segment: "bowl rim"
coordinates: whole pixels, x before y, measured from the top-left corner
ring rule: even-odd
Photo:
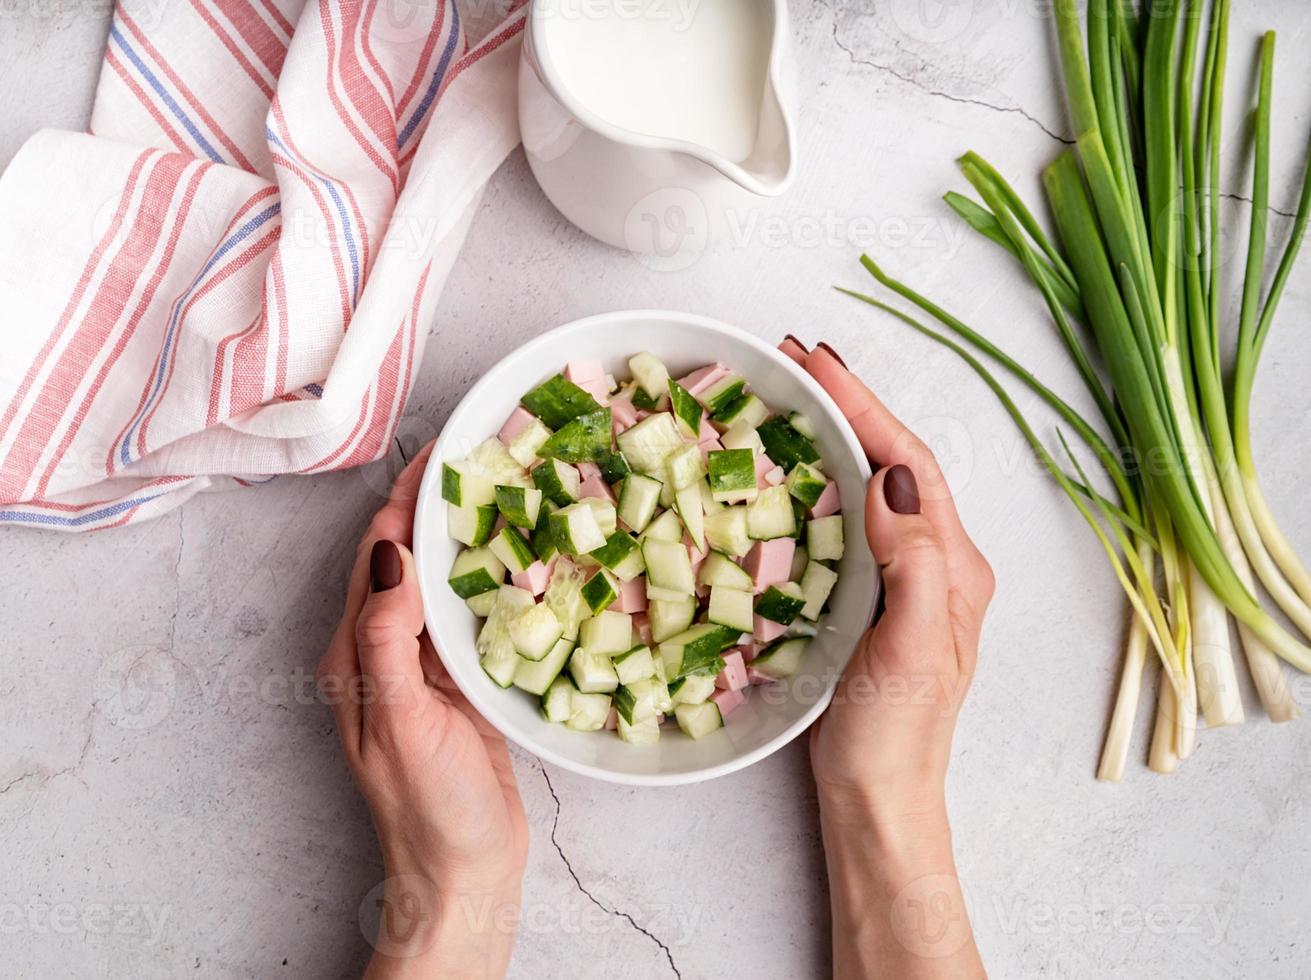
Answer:
[[[452,435],[451,422],[466,405],[477,402],[484,391],[493,387],[508,362],[550,347],[571,333],[633,320],[672,320],[722,333],[771,359],[819,401],[830,406],[830,415],[850,454],[856,459],[858,472],[866,484],[872,476],[872,467],[851,425],[822,387],[787,355],[748,331],[706,316],[673,310],[631,309],[588,315],[547,330],[512,350],[490,367],[453,407],[436,440],[421,482],[414,520],[412,544],[426,627],[440,659],[452,680],[470,703],[504,738],[540,759],[574,773],[615,784],[634,786],[675,786],[702,782],[739,771],[777,752],[810,728],[832,701],[842,670],[829,673],[823,693],[793,723],[763,744],[721,763],[688,772],[639,774],[619,772],[574,760],[538,744],[528,744],[499,719],[499,712],[488,694],[500,688],[469,689],[449,667],[434,628],[429,584],[423,573],[424,512],[427,506],[436,506],[430,495],[440,496],[440,461]],[[875,562],[874,585],[863,620],[866,629],[871,625],[882,588],[881,570]],[[841,662],[843,671],[855,652],[855,647]]]

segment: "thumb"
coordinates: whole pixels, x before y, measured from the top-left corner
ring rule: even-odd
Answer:
[[[874,649],[886,666],[926,665],[937,652],[954,650],[949,623],[947,559],[943,541],[927,517],[920,513],[918,486],[909,466],[898,465],[882,469],[872,478],[867,495],[865,517],[868,542],[876,561],[882,566],[885,612],[873,631]]]
[[[370,702],[386,711],[396,706],[413,706],[424,689],[424,673],[421,665],[419,636],[424,627],[424,616],[414,560],[409,548],[384,538],[374,542],[370,555],[370,589],[356,621],[355,634],[361,677],[371,695]]]

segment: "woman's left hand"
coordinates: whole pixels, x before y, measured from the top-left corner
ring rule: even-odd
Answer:
[[[370,976],[428,975],[503,976],[512,949],[528,841],[527,824],[504,738],[474,710],[449,678],[424,628],[424,616],[410,544],[418,489],[432,448],[428,446],[400,474],[384,507],[377,513],[359,547],[342,621],[318,669],[320,691],[332,703],[346,758],[370,808],[382,848],[386,882],[380,904],[382,914]]]

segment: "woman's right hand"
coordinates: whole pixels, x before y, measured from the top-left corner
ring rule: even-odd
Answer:
[[[870,549],[882,568],[885,612],[861,640],[827,711],[811,732],[811,759],[819,795],[834,903],[835,969],[839,975],[953,976],[982,974],[955,876],[943,789],[958,712],[973,677],[984,614],[994,590],[993,572],[962,526],[943,475],[928,447],[908,431],[825,344],[810,353],[791,337],[782,348],[820,383],[849,421],[876,470],[865,499],[865,525]]]

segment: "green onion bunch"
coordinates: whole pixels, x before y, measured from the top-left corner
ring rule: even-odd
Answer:
[[[1210,727],[1238,723],[1244,718],[1230,641],[1231,616],[1264,711],[1277,722],[1298,716],[1278,659],[1311,673],[1311,575],[1280,529],[1262,492],[1250,444],[1250,405],[1258,362],[1304,234],[1311,205],[1311,169],[1305,168],[1295,223],[1266,288],[1274,33],[1262,37],[1252,139],[1252,208],[1236,324],[1222,284],[1220,185],[1223,105],[1229,44],[1229,0],[1095,0],[1088,3],[1086,33],[1072,0],[1055,0],[1056,24],[1066,95],[1078,139],[1042,172],[1046,202],[1057,234],[1050,237],[1032,211],[995,168],[973,152],[958,161],[978,200],[952,192],[945,201],[974,229],[1012,254],[1035,285],[1098,413],[1092,422],[994,343],[863,256],[861,262],[878,283],[937,321],[935,327],[871,295],[842,290],[893,315],[959,355],[995,393],[1035,453],[1096,534],[1134,610],[1118,693],[1098,773],[1100,779],[1121,779],[1145,671],[1159,661],[1162,675],[1149,765],[1170,772],[1192,751],[1199,711]],[[1060,419],[1055,447],[1040,438],[997,377],[1002,371],[1033,391]],[[1066,429],[1092,456],[1086,467],[1067,443]],[[1271,614],[1262,593],[1282,612],[1292,630]]]

